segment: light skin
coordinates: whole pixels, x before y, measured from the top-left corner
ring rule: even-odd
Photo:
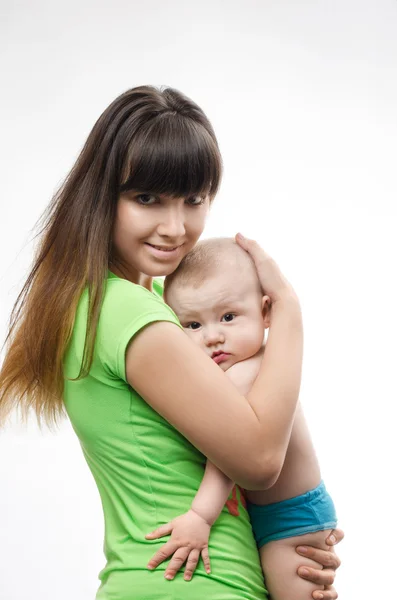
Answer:
[[[270,300],[268,296],[263,296],[260,289],[255,280],[244,272],[240,273],[238,288],[232,284],[229,270],[217,270],[213,276],[200,285],[199,289],[193,286],[172,286],[166,300],[176,313],[189,338],[202,349],[225,372],[237,363],[253,356],[262,349],[264,338],[264,317],[268,327],[270,323],[267,308]]]
[[[126,352],[126,372],[128,381],[152,407],[178,430],[232,480],[249,489],[262,489],[274,483],[284,459],[290,435],[299,391],[302,354],[302,322],[299,302],[293,289],[276,264],[254,241],[238,238],[240,244],[254,260],[261,286],[267,290],[272,303],[272,321],[266,348],[266,355],[255,382],[246,398],[240,394],[218,366],[209,358],[175,325],[165,322],[156,322],[143,329],[131,342]],[[109,266],[116,274],[151,290],[153,277],[171,273],[196,242],[203,230],[210,203],[209,197],[195,207],[197,200],[145,193],[151,198],[143,197],[141,190],[120,196],[113,234],[113,255]],[[310,569],[308,578],[318,585],[331,584],[340,561],[333,552],[308,546],[306,555],[329,569]],[[154,250],[148,244],[178,249],[170,253]],[[231,456],[227,449],[233,444],[238,444],[242,452]],[[337,530],[334,539],[329,540],[330,546],[342,539],[343,533]],[[332,587],[324,599],[337,598]],[[284,407],[281,411],[273,406],[273,397]],[[162,383],[161,389],[155,384],[160,379]],[[280,387],[281,374],[284,382]]]
[[[151,290],[153,277],[166,275],[173,272],[183,258],[194,246],[203,230],[210,206],[210,198],[204,194],[193,195],[188,198],[174,198],[167,195],[158,195],[135,190],[120,195],[113,231],[113,243],[114,249],[111,266],[114,273]]]
[[[198,285],[183,283],[176,278],[167,289],[166,300],[179,317],[181,323],[190,339],[218,364],[243,395],[247,394],[255,381],[264,354],[264,332],[270,326],[269,297],[263,296],[255,272],[249,260],[233,261],[242,251],[231,243],[217,250],[217,266],[209,277]],[[184,576],[187,581],[191,579],[201,553],[205,567],[209,573],[208,541],[210,530],[222,510],[234,484],[214,465],[208,461],[203,479],[189,512],[148,535],[147,539],[154,539],[170,533],[180,540],[181,559],[186,546],[190,544],[190,553]],[[275,485],[268,490],[256,491],[245,490],[247,499],[256,504],[269,504],[299,495],[317,487],[321,479],[320,470],[300,406],[296,414],[289,447],[282,471]],[[299,578],[295,573],[300,560],[295,551],[295,546],[306,544],[326,547],[325,540],[332,531],[328,530],[288,538],[271,542],[261,547],[259,552],[268,590],[273,600],[309,600],[314,591],[316,597],[320,597],[316,586]],[[167,577],[172,578],[176,573],[171,566],[167,569]],[[314,562],[309,562],[307,566],[320,566]],[[238,286],[234,275],[239,271]]]

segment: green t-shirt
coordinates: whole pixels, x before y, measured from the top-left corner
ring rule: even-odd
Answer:
[[[101,583],[96,600],[184,600],[188,597],[192,600],[256,600],[267,598],[258,555],[249,520],[238,490],[234,489],[234,499],[223,511],[211,530],[209,545],[211,574],[206,574],[201,560],[191,582],[184,581],[182,569],[173,581],[164,580],[164,572],[169,559],[152,572],[145,567],[153,555],[170,537],[147,541],[144,535],[188,510],[202,480],[206,458],[185,437],[149,406],[127,382],[125,371],[125,354],[129,341],[142,328],[153,321],[169,321],[180,327],[177,317],[161,298],[161,285],[155,284],[153,293],[142,287],[120,278],[109,271],[97,332],[93,363],[88,377],[75,382],[65,379],[65,406],[73,427],[80,441],[84,455],[98,487],[104,512],[105,530],[104,551],[107,563],[99,575]],[[82,360],[88,307],[88,293],[85,289],[78,306],[72,338],[64,359],[65,377],[77,377]]]

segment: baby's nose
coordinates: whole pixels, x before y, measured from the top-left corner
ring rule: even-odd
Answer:
[[[224,341],[224,335],[220,328],[218,327],[207,327],[204,334],[205,343],[208,345],[213,345]]]

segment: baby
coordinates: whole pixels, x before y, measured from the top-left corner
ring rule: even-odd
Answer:
[[[265,348],[265,329],[270,326],[270,298],[263,294],[254,265],[249,256],[230,238],[202,240],[183,260],[176,271],[165,279],[164,298],[177,315],[187,335],[217,363],[244,396],[248,393],[257,375]],[[336,517],[333,503],[322,482],[318,463],[301,408],[298,404],[289,445],[282,470],[277,481],[271,488],[261,491],[244,490],[253,531],[258,547],[267,587],[273,600],[309,600],[317,587],[301,578],[295,573],[302,560],[294,550],[297,545],[314,545],[328,549],[325,539],[336,525]],[[211,525],[219,515],[232,490],[236,495],[236,489],[228,478],[207,460],[205,475],[191,507]],[[238,515],[238,504],[231,499],[228,506]]]

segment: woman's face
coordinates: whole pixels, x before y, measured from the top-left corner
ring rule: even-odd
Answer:
[[[118,201],[116,216],[113,231],[113,256],[112,263],[119,267],[131,281],[138,283],[142,274],[152,277],[170,274],[175,270],[183,258],[193,247],[203,231],[210,204],[209,197],[195,196],[179,198],[133,190],[121,194]]]

